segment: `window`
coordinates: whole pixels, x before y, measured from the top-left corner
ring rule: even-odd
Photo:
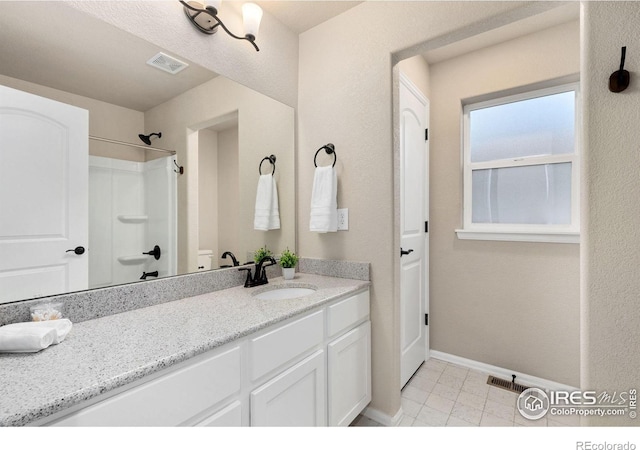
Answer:
[[[460,239],[511,240],[541,242],[579,242],[579,157],[577,137],[577,108],[578,84],[571,84],[464,105],[464,130],[463,179],[464,193],[463,230],[456,230]]]

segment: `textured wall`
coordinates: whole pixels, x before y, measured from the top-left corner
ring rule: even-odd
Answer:
[[[431,45],[438,45],[507,23],[531,13],[533,9],[549,7],[538,1],[523,10],[521,3],[511,2],[400,2],[392,8],[387,2],[366,2],[300,35],[298,126],[298,234],[299,252],[306,257],[371,261],[371,293],[373,389],[372,408],[393,417],[400,408],[399,333],[397,277],[397,239],[393,228],[397,226],[394,196],[394,150],[392,120],[392,63],[394,55],[409,51],[412,56]],[[316,150],[328,142],[335,143],[338,159],[336,166],[339,178],[338,207],[349,208],[350,231],[324,234],[309,233],[309,204],[314,166],[313,157]],[[422,44],[435,39],[437,44]]]
[[[89,135],[132,143],[141,143],[137,135],[144,131],[144,114],[141,112],[74,94],[2,75],[0,75],[0,84],[9,87],[89,110]],[[91,155],[141,162],[145,161],[145,151],[137,148],[90,140],[89,151]]]
[[[206,129],[199,132],[198,174],[198,192],[206,195],[198,195],[198,250],[212,250],[214,259],[211,261],[214,268],[219,255],[218,240],[219,233],[218,232],[218,199],[219,195],[218,188],[218,132]]]
[[[625,391],[640,386],[638,371],[640,367],[640,277],[637,272],[640,265],[640,177],[637,172],[640,167],[640,86],[638,77],[640,73],[640,2],[588,2],[584,8],[584,45],[582,62],[585,90],[585,162],[586,188],[583,194],[586,200],[582,213],[583,232],[582,255],[582,388],[603,391]],[[608,92],[608,77],[619,68],[621,46],[627,46],[625,69],[631,73],[631,85],[625,92],[616,94]],[[591,418],[588,422],[593,425],[638,425],[638,419],[633,420],[627,418]]]
[[[429,65],[423,56],[418,55],[413,57],[403,60],[398,63],[399,70],[406,75],[419,90],[429,99],[431,95],[430,69]]]
[[[431,348],[437,350],[573,386],[579,386],[579,244],[533,243],[458,240],[453,230],[462,228],[461,117],[462,101],[466,99],[580,73],[580,22],[575,21],[431,65],[431,193],[430,278]]]
[[[236,185],[227,185],[224,189],[233,194],[237,193],[240,214],[237,231],[243,248],[231,251],[244,262],[246,251],[252,251],[266,244],[276,253],[287,247],[295,248],[294,128],[294,109],[224,77],[217,77],[212,80],[145,112],[145,126],[149,129],[160,129],[163,133],[163,147],[177,150],[178,162],[185,167],[185,174],[178,177],[178,273],[193,272],[197,268],[198,234],[198,172],[198,153],[187,149],[187,140],[198,136],[190,130],[207,128],[232,115],[237,114],[238,124],[239,172]],[[270,153],[277,156],[275,177],[278,189],[281,230],[255,231],[253,225],[259,162]],[[220,243],[221,250],[225,244]]]

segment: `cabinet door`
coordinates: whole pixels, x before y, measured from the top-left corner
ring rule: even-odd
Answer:
[[[358,327],[348,332],[332,342],[328,346],[328,394],[329,426],[348,426],[371,400],[371,362],[370,339],[370,322],[368,321]]]
[[[324,364],[324,352],[320,350],[274,378],[255,390],[251,394],[251,426],[326,426],[325,389]]]

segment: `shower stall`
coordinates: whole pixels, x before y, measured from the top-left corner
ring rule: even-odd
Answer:
[[[174,156],[166,154],[151,160],[142,162],[102,156],[89,156],[89,288],[102,287],[177,274],[176,174]],[[138,146],[111,141],[111,144]]]

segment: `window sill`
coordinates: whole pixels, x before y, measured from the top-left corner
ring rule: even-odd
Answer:
[[[553,243],[561,243],[580,244],[580,232],[534,232],[512,231],[505,231],[469,230],[457,229],[456,232],[458,239],[465,240],[505,241],[524,242]]]

